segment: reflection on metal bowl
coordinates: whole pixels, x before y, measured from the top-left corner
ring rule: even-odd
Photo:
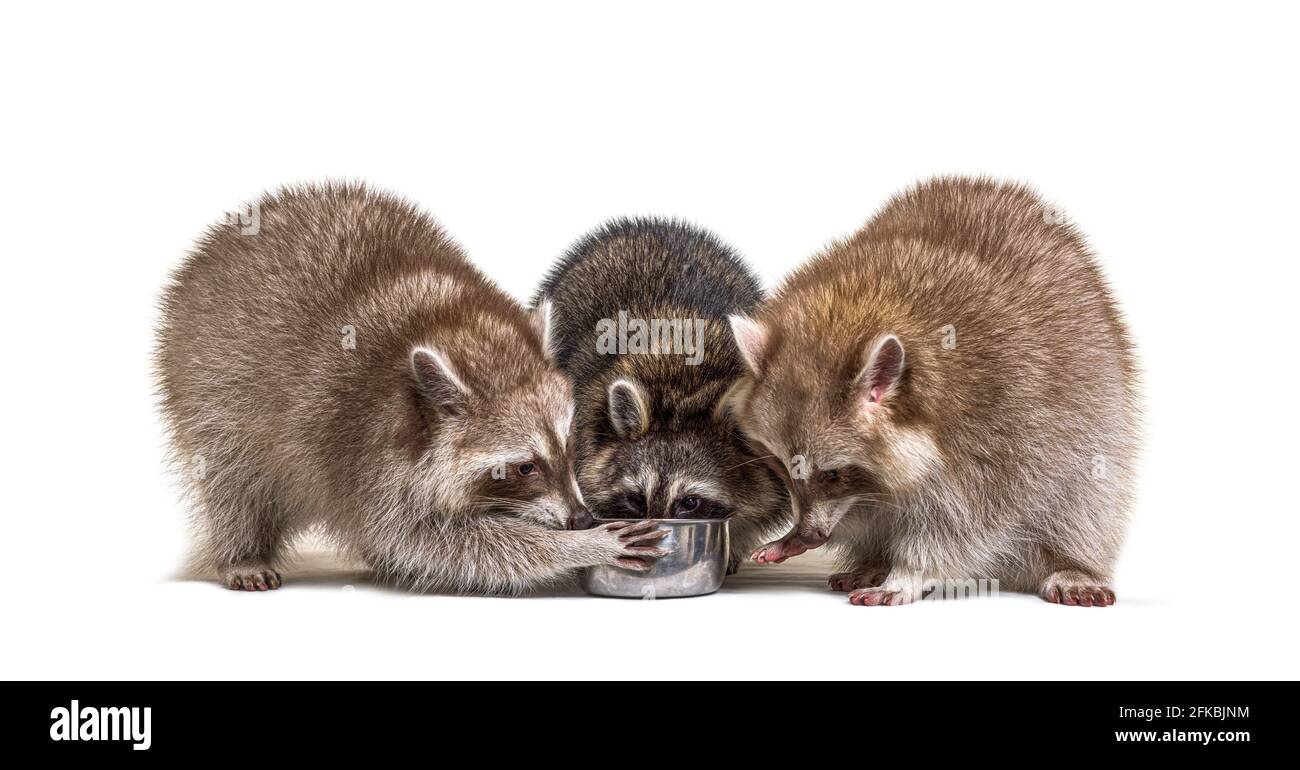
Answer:
[[[581,578],[583,588],[593,595],[624,598],[653,599],[699,596],[715,592],[723,584],[729,555],[729,521],[725,519],[672,520],[656,520],[656,525],[669,530],[669,534],[658,544],[671,552],[656,560],[648,572],[637,572],[613,566],[600,566],[587,568]],[[596,523],[605,523],[612,520],[600,520]]]

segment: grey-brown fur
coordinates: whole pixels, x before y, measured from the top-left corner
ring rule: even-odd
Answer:
[[[752,370],[730,402],[749,434],[781,457],[800,522],[789,535],[754,554],[759,562],[779,561],[827,541],[841,551],[846,572],[831,578],[857,604],[897,604],[917,599],[915,579],[997,578],[1004,589],[1039,592],[1044,598],[1069,604],[1106,605],[1115,600],[1110,582],[1132,498],[1139,427],[1136,366],[1125,325],[1082,235],[1026,187],[977,179],[951,178],[928,181],[895,198],[854,236],[833,244],[793,273],[752,320],[735,318],[732,325]],[[801,479],[793,479],[793,462],[802,458]]]
[[[579,482],[593,510],[600,517],[698,518],[732,515],[733,566],[788,517],[788,502],[779,481],[752,450],[720,403],[744,368],[725,319],[729,314],[753,312],[762,298],[760,284],[736,254],[709,233],[679,222],[639,218],[612,222],[580,240],[564,257],[539,289],[538,299],[552,302],[558,363],[575,383]],[[602,324],[618,320],[621,311],[629,319],[700,322],[702,345],[694,355],[672,343],[671,352],[610,354],[597,348]],[[696,508],[686,509],[694,497]]]
[[[161,401],[177,461],[198,512],[198,559],[232,588],[263,590],[279,586],[278,564],[291,537],[309,527],[321,527],[346,551],[369,562],[380,577],[419,589],[511,593],[565,578],[574,568],[595,564],[639,564],[655,555],[652,533],[603,528],[566,532],[565,521],[588,519],[573,478],[568,424],[572,413],[571,387],[546,354],[546,307],[531,315],[478,272],[432,219],[405,202],[357,184],[294,187],[263,197],[253,208],[260,220],[256,233],[243,234],[238,225],[217,225],[203,236],[175,275],[162,300],[156,364]]]

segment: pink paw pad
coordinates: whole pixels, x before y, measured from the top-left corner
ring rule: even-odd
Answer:
[[[797,540],[779,541],[765,545],[753,553],[751,559],[760,564],[780,563],[790,557],[796,556],[804,552],[806,548],[799,544]]]

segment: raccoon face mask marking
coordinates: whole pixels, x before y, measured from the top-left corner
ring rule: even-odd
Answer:
[[[943,465],[932,435],[923,425],[899,422],[897,409],[905,395],[906,358],[904,344],[897,334],[883,332],[872,336],[843,367],[828,359],[810,361],[797,340],[773,344],[773,335],[764,323],[734,315],[731,320],[734,335],[751,373],[729,393],[729,406],[750,438],[768,449],[781,463],[777,470],[789,490],[795,514],[811,528],[828,533],[857,502],[907,490]]]
[[[473,389],[459,374],[451,355],[432,347],[416,347],[410,356],[419,404],[428,411],[430,430],[436,434],[431,459],[438,479],[459,479],[461,484],[438,484],[445,505],[452,489],[468,490],[460,503],[478,511],[518,517],[551,528],[571,527],[591,520],[578,489],[573,467],[574,451],[571,429],[573,410],[571,388],[559,372],[547,376],[535,387],[526,387],[492,400],[477,398]]]

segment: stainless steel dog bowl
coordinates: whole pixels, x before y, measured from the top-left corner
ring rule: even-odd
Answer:
[[[669,530],[669,534],[657,544],[671,552],[655,561],[648,572],[637,572],[613,566],[599,566],[587,568],[581,578],[582,588],[593,595],[624,598],[655,599],[697,596],[715,592],[723,584],[729,556],[729,523],[728,519],[694,520],[655,520],[656,525]],[[598,520],[598,524],[613,520]]]

